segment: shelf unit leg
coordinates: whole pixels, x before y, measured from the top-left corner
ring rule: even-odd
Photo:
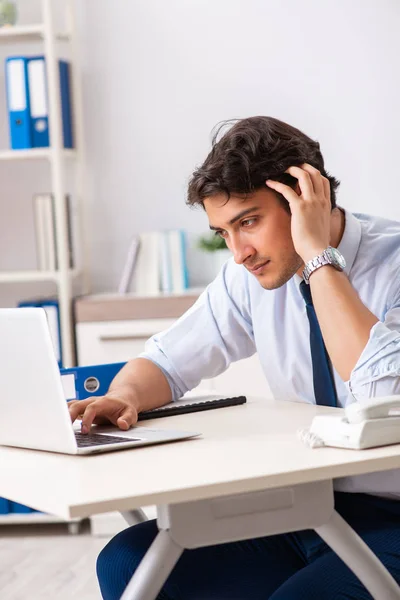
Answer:
[[[80,526],[79,522],[72,522],[68,523],[68,532],[72,535],[78,535],[80,530]]]
[[[58,277],[57,281],[60,316],[63,366],[70,367],[74,364],[73,338],[71,305],[72,285],[69,263],[65,199],[66,192],[64,159],[63,155],[64,145],[62,129],[62,120],[61,97],[59,86],[59,77],[58,58],[55,45],[56,38],[52,10],[52,0],[42,0],[42,5],[44,28],[44,49],[48,87],[49,105],[48,112],[51,150],[50,157],[51,176],[55,213],[56,245],[58,264]]]

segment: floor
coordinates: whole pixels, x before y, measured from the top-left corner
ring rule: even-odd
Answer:
[[[95,565],[97,556],[110,537],[95,537],[90,534],[88,522],[82,522],[79,535],[71,535],[64,524],[2,526],[0,532],[0,600],[101,600],[95,572]]]

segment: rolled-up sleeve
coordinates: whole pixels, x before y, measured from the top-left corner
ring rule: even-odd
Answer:
[[[369,340],[351,374],[350,380],[346,384],[349,391],[356,400],[374,397],[400,394],[400,293],[398,293],[386,315],[384,321],[380,321],[373,326],[370,332]]]
[[[226,263],[216,279],[209,285],[191,308],[168,329],[152,337],[147,341],[144,352],[139,357],[149,359],[161,369],[169,382],[174,400],[198,385],[202,379],[212,378],[225,371],[232,362],[251,356],[256,351],[252,326],[247,281],[244,268],[237,265],[231,259]]]

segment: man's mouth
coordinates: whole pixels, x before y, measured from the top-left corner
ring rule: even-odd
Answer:
[[[268,265],[270,261],[268,260],[261,263],[259,263],[253,267],[249,268],[248,268],[250,272],[256,275],[262,272],[263,268]]]

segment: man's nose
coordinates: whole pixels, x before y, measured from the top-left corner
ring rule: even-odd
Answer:
[[[240,243],[240,240],[232,240],[229,245],[235,261],[238,264],[243,264],[248,258],[252,256],[255,252],[253,248],[247,244]]]

